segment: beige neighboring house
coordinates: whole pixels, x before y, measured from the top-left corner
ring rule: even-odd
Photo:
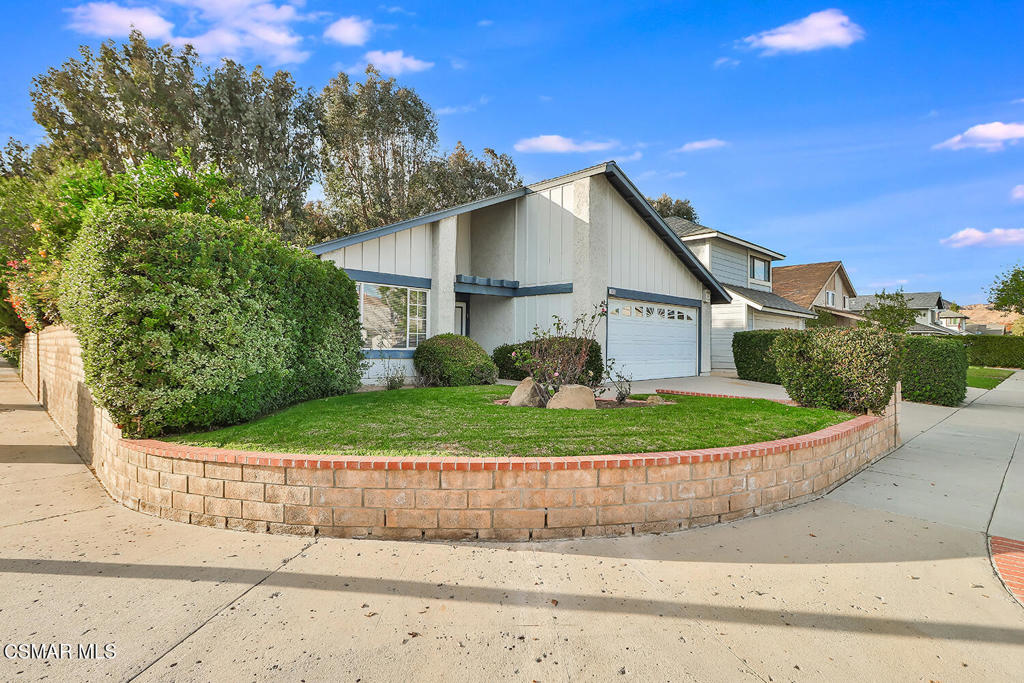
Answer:
[[[963,334],[967,333],[967,328],[968,316],[961,311],[953,302],[942,299],[943,308],[937,312],[937,320],[940,325],[949,329],[959,334]]]
[[[841,261],[825,262],[773,267],[774,291],[802,306],[813,310],[817,313],[829,312],[840,326],[853,326],[866,317],[850,309],[850,303],[857,293]]]
[[[711,308],[711,371],[726,374],[735,374],[735,368],[732,349],[732,336],[739,331],[766,329],[804,329],[806,320],[816,317],[813,312],[773,291],[772,274],[772,261],[784,259],[784,255],[722,231],[707,227],[682,218],[669,216],[664,220],[701,262],[724,287],[731,297],[731,302],[714,304]]]
[[[955,335],[966,334],[940,322],[942,311],[951,311],[952,302],[943,299],[940,292],[902,292],[908,307],[915,312],[916,322],[907,330],[907,334],[935,336],[940,335]],[[849,304],[853,310],[862,311],[870,304],[875,304],[877,300],[875,295],[854,297]]]

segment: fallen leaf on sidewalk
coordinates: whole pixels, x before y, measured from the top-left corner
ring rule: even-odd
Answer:
[[[372,617],[377,615],[379,613],[375,612],[371,612],[364,615],[367,617]]]
[[[550,602],[553,606],[557,606],[559,602],[557,599],[551,599]]]

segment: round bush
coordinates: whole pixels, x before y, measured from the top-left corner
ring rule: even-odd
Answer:
[[[493,384],[497,379],[497,367],[481,346],[469,337],[448,333],[434,336],[421,343],[414,352],[413,359],[414,366],[426,384],[437,386],[460,386],[484,384]]]
[[[527,341],[514,344],[506,344],[496,347],[492,356],[498,370],[498,378],[519,381],[527,376],[526,371],[516,365],[516,359],[512,356],[512,352],[520,352],[530,347],[532,341]],[[604,378],[604,363],[600,343],[595,340],[587,340],[583,338],[561,337],[565,340],[576,340],[580,342],[589,341],[589,348],[584,371],[590,371],[593,377]]]

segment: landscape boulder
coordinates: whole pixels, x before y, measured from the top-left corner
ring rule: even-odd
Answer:
[[[661,396],[656,394],[653,394],[647,397],[646,402],[649,405],[665,405],[669,403],[668,401]]]
[[[594,392],[588,387],[581,385],[562,385],[548,403],[546,408],[553,409],[596,409],[596,404]]]
[[[519,383],[510,398],[507,405],[517,407],[541,407],[543,404],[543,397],[541,388],[532,377],[527,377]]]

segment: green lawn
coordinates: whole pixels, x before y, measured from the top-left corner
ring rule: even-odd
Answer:
[[[512,386],[479,386],[475,387],[413,389],[359,393],[306,402],[253,422],[208,432],[169,437],[167,441],[200,446],[293,453],[398,456],[450,455],[469,456],[560,456],[661,451],[747,444],[804,434],[850,419],[848,414],[826,410],[791,407],[764,400],[669,396],[670,405],[582,411],[517,408],[495,405],[492,401],[510,395]]]
[[[967,374],[967,386],[975,388],[987,389],[991,389],[995,387],[1008,377],[1013,374],[1013,370],[1006,370],[993,368],[974,366],[969,366]]]

